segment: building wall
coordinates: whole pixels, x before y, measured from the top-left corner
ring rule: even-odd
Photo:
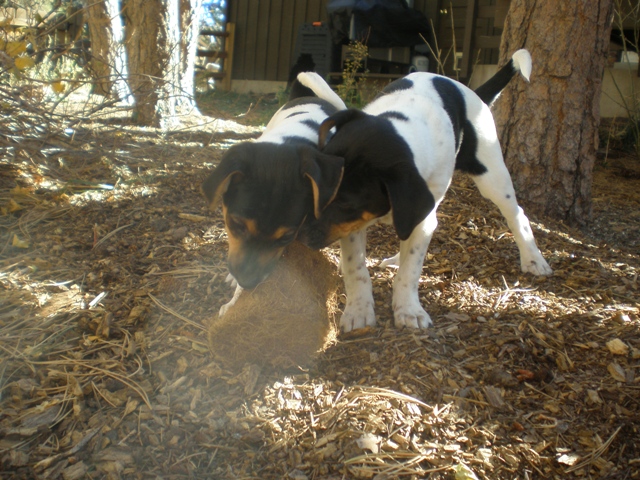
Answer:
[[[229,5],[228,20],[236,24],[232,78],[236,81],[286,81],[293,62],[293,55],[298,31],[301,24],[319,21],[325,22],[327,18],[326,9],[327,0],[230,0]]]

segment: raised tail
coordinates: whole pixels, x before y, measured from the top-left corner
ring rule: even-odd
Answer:
[[[328,102],[340,110],[346,109],[346,106],[342,99],[337,95],[320,75],[314,72],[303,72],[298,74],[296,81],[293,82],[290,95],[290,100],[302,96],[316,96]]]
[[[486,82],[474,91],[486,105],[491,105],[493,102],[518,71],[529,82],[532,69],[532,62],[530,53],[525,49],[520,49],[514,53],[508,63],[503,67],[492,77]]]

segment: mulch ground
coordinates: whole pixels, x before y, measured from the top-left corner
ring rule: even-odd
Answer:
[[[234,369],[214,359],[206,339],[209,326],[234,291],[226,282],[226,239],[220,212],[208,212],[198,186],[230,144],[256,136],[256,129],[232,122],[209,120],[207,124],[164,136],[151,129],[88,123],[74,132],[29,142],[2,141],[5,154],[0,165],[0,478],[333,479],[362,478],[497,479],[640,478],[640,178],[631,159],[599,162],[594,178],[594,222],[588,231],[578,231],[558,222],[538,219],[533,224],[538,244],[556,273],[549,279],[520,274],[517,247],[496,208],[481,198],[467,178],[458,175],[439,212],[439,224],[426,261],[420,291],[435,326],[425,331],[396,330],[391,322],[391,286],[394,270],[378,267],[379,261],[394,254],[398,244],[392,229],[377,226],[370,233],[369,259],[378,316],[377,327],[337,337],[309,367],[281,370],[254,363]]]

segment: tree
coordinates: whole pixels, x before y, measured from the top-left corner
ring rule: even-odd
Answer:
[[[194,89],[193,77],[202,0],[127,0],[125,10],[125,43],[127,52],[129,77],[128,82],[135,101],[134,120],[143,125],[170,127],[177,122],[177,115],[197,112],[193,99]]]
[[[505,63],[516,49],[526,48],[531,52],[534,66],[530,84],[512,81],[495,104],[495,116],[507,165],[512,175],[519,198],[529,211],[558,218],[582,226],[588,223],[592,215],[591,194],[592,173],[597,149],[599,120],[599,101],[613,14],[613,0],[512,0],[505,23],[500,50],[500,63]]]
[[[87,22],[91,44],[91,54],[90,67],[93,78],[93,93],[105,96],[110,96],[113,84],[113,67],[115,64],[115,56],[116,52],[113,46],[115,45],[113,32],[107,2],[93,2],[89,0],[85,0],[85,14]]]

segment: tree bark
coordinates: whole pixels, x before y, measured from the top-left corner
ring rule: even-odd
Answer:
[[[199,114],[194,98],[195,86],[195,67],[201,21],[203,13],[203,0],[180,0],[180,51],[181,55],[180,64],[181,90],[182,94],[178,98],[178,111],[183,114]]]
[[[91,51],[90,68],[93,79],[93,84],[92,93],[108,97],[111,93],[113,83],[112,78],[113,65],[115,64],[115,51],[111,21],[106,2],[98,2],[85,0],[85,11],[91,44]]]
[[[179,115],[197,113],[194,97],[194,67],[202,8],[202,0],[128,0],[126,4],[127,32],[126,37],[129,71],[129,84],[135,100],[135,109],[134,118],[138,123],[170,129],[180,123]]]
[[[168,64],[168,58],[166,46],[167,33],[162,20],[166,15],[167,3],[161,0],[127,0],[125,8],[125,39],[128,67],[128,81],[135,103],[133,118],[138,124],[153,126],[160,126],[160,118],[156,113],[157,108],[162,89],[162,78]]]
[[[522,81],[512,81],[496,102],[494,112],[506,163],[512,175],[518,196],[528,212],[555,217],[580,226],[586,225],[592,217],[591,193],[592,173],[598,144],[599,104],[603,72],[609,43],[613,10],[613,0],[512,0],[502,36],[500,61],[503,65],[518,48],[527,48],[533,57],[533,71],[530,85]]]

